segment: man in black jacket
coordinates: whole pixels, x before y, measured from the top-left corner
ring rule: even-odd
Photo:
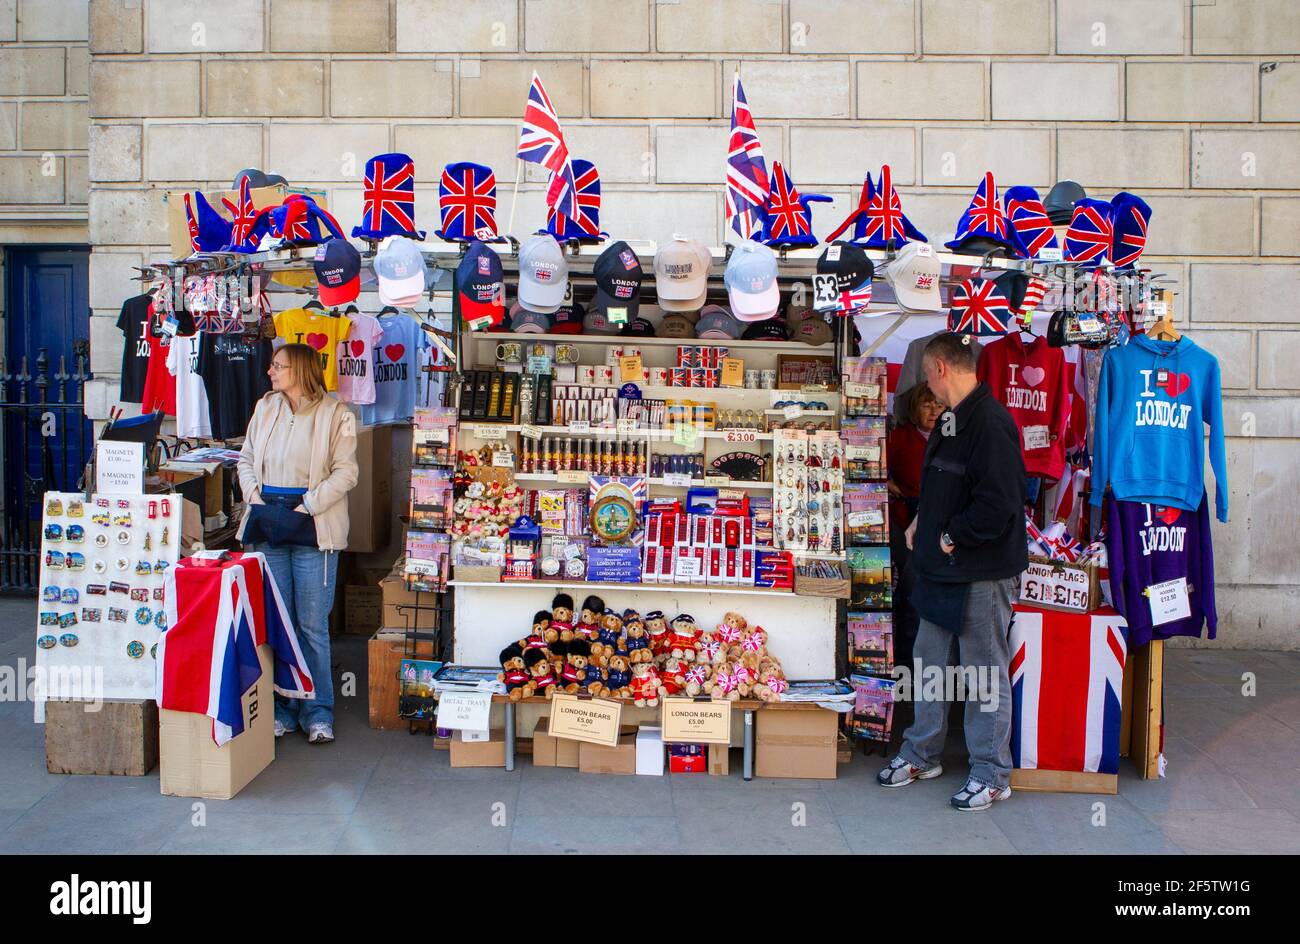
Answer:
[[[1009,796],[1011,711],[1008,636],[1015,582],[1028,564],[1024,511],[1026,483],[1018,429],[1011,415],[976,378],[976,352],[969,338],[946,332],[933,338],[926,346],[923,364],[926,383],[947,408],[929,438],[923,464],[918,513],[907,533],[916,582],[912,598],[921,618],[914,650],[914,673],[911,684],[915,715],[899,754],[877,777],[881,786],[894,787],[939,775],[952,687],[965,689],[964,729],[972,768],[965,786],[952,797],[952,806],[965,811],[982,810]],[[937,693],[937,675],[946,679],[941,694]],[[960,680],[960,686],[950,686],[947,679]]]

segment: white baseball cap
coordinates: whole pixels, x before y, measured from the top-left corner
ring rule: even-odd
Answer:
[[[376,277],[378,294],[382,304],[400,307],[410,307],[418,302],[427,289],[427,267],[418,245],[414,240],[404,237],[393,237],[377,251],[373,261],[373,269]]]
[[[926,243],[909,241],[899,249],[896,256],[887,266],[885,274],[900,308],[914,312],[937,312],[945,310],[940,293],[940,279],[942,267],[932,247]]]
[[[518,260],[519,273],[518,300],[528,310],[544,314],[553,314],[562,304],[567,293],[568,267],[562,249],[550,233],[537,233],[524,240],[519,251]]]
[[[675,234],[672,240],[659,247],[654,258],[654,271],[658,305],[665,311],[699,311],[706,299],[708,274],[713,262],[711,252],[697,240]]]
[[[751,240],[742,242],[734,247],[724,275],[733,317],[742,322],[752,322],[765,320],[775,315],[779,307],[780,295],[777,279],[777,265],[774,253],[766,246]]]

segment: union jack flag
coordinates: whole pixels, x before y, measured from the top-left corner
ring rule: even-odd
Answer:
[[[532,78],[524,115],[517,155],[520,160],[545,166],[552,174],[546,195],[547,207],[557,207],[566,217],[575,218],[580,215],[576,195],[576,183],[567,145],[564,140],[557,113],[538,75],[535,71]]]
[[[1010,629],[1010,678],[1013,699],[1011,749],[1015,768],[1110,773],[1118,770],[1123,673],[1127,652],[1127,623],[1109,606],[1084,614],[1051,612],[1016,604]]]
[[[1150,207],[1139,198],[1126,194],[1120,194],[1111,202],[1114,207],[1113,222],[1113,241],[1111,253],[1112,261],[1117,268],[1131,267],[1141,255],[1147,242],[1147,230],[1150,213]]]
[[[990,238],[1007,239],[1006,220],[998,203],[994,175],[987,171],[976,190],[975,196],[970,205],[959,221],[957,232],[954,237],[953,243],[959,242],[971,236],[982,236]]]
[[[1083,199],[1076,203],[1071,221],[1065,237],[1064,256],[1066,260],[1078,263],[1088,263],[1090,267],[1102,264],[1110,253],[1113,236],[1112,206],[1101,200]]]
[[[836,300],[836,314],[849,314],[865,308],[870,304],[872,296],[872,288],[869,282],[857,289],[850,289],[839,293]]]
[[[769,200],[766,208],[769,238],[776,239],[812,235],[806,209],[801,202],[799,193],[780,161],[774,161]]]
[[[362,217],[368,229],[374,233],[415,232],[414,165],[409,160],[399,161],[394,168],[392,159],[397,155],[382,155],[369,162],[364,180]]]
[[[726,177],[726,224],[742,238],[749,239],[762,231],[764,209],[769,192],[769,180],[761,145],[750,110],[745,97],[738,73],[733,80],[733,97]]]
[[[1007,333],[1007,324],[1011,317],[1009,301],[994,279],[964,280],[954,292],[949,320],[949,330],[956,333],[981,336]]]
[[[258,215],[251,197],[248,176],[241,177],[237,203],[232,203],[228,198],[222,197],[223,203],[232,216],[230,248],[238,252],[250,252],[256,250],[256,244],[250,242]]]
[[[1020,186],[1009,188],[1004,195],[1005,214],[1026,255],[1035,258],[1044,248],[1057,248],[1055,234],[1049,218],[1036,190],[1031,187]]]
[[[574,159],[571,166],[575,175],[573,188],[576,195],[577,215],[572,217],[562,213],[554,206],[548,208],[546,228],[560,241],[571,238],[580,238],[600,235],[598,219],[601,202],[600,176],[597,168],[589,162],[582,159]]]
[[[497,202],[495,176],[491,169],[468,163],[460,163],[445,166],[440,181],[439,206],[443,232],[458,234],[463,239],[497,237],[495,211]]]
[[[269,643],[276,659],[273,676],[275,690],[286,697],[315,698],[313,680],[278,588],[262,553],[245,553],[220,562],[187,558],[168,570],[164,591],[167,629],[160,635],[156,655],[156,700],[161,708],[207,714],[213,719],[213,740],[219,747],[245,730],[241,698],[262,675],[256,647]]]

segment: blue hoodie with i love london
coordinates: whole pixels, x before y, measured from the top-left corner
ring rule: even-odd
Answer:
[[[1100,507],[1108,482],[1116,499],[1172,506],[1196,512],[1204,492],[1205,424],[1210,424],[1209,454],[1216,481],[1215,502],[1218,521],[1228,521],[1227,480],[1219,362],[1185,335],[1176,341],[1153,340],[1145,335],[1134,335],[1125,346],[1107,351],[1102,370],[1096,407],[1091,503]]]

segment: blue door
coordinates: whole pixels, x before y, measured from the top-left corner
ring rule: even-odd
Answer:
[[[5,257],[4,361],[0,377],[0,410],[3,414],[4,523],[0,587],[18,590],[35,581],[35,575],[27,573],[27,560],[39,548],[40,496],[47,490],[76,490],[91,446],[91,426],[83,411],[83,374],[88,368],[89,326],[88,269],[89,250],[84,247],[43,247],[6,250]]]

